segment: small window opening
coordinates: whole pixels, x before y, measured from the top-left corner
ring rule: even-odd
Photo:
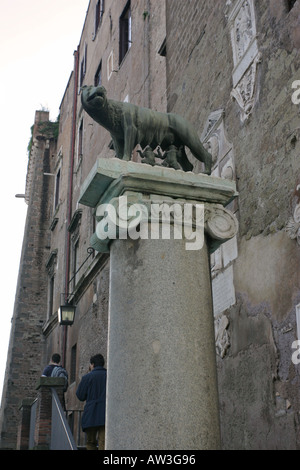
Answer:
[[[120,18],[120,37],[119,60],[119,65],[120,65],[131,46],[131,7],[130,2],[129,0]]]
[[[59,204],[60,198],[60,175],[61,177],[60,169],[59,169],[56,175],[55,188],[55,198],[54,207],[56,210]]]
[[[78,280],[77,278],[78,276],[79,260],[79,240],[78,240],[74,243],[73,248],[73,288],[75,289],[76,284]]]
[[[72,383],[76,381],[76,362],[77,350],[77,346],[76,344],[72,347],[71,351],[71,355],[70,374],[70,383]]]
[[[297,0],[286,0],[287,6],[288,11],[291,11],[295,4]]]
[[[80,124],[78,138],[78,154],[79,158],[82,157],[83,153],[83,119]]]
[[[104,8],[105,0],[98,0],[96,4],[95,15],[95,34],[96,34],[99,27],[101,25],[104,12]]]
[[[101,86],[102,82],[102,61],[101,61],[96,72],[94,79],[94,86]]]
[[[158,54],[161,56],[166,57],[166,38],[164,38],[164,40],[161,45],[158,51]]]
[[[52,275],[49,280],[49,288],[48,307],[48,319],[52,316],[53,312],[54,300],[54,279],[55,279],[54,275]]]
[[[87,44],[85,44],[84,51],[84,55],[80,65],[80,86],[84,85],[83,84],[84,79],[86,74],[87,64]]]

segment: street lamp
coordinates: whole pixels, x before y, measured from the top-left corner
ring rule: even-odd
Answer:
[[[58,310],[58,321],[60,325],[67,325],[71,326],[74,322],[74,321],[76,306],[68,303],[64,304],[66,305],[61,305]]]

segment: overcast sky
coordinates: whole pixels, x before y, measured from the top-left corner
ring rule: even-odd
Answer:
[[[79,43],[89,0],[0,0],[0,43],[1,53],[0,57],[1,111],[0,116],[1,156],[2,164],[0,177],[1,225],[0,237],[1,259],[0,299],[1,304],[0,343],[0,399],[1,399],[6,360],[18,273],[27,207],[23,199],[14,198],[16,194],[24,194],[28,158],[27,147],[30,137],[30,129],[34,121],[35,111],[46,107],[50,112],[50,119],[55,121],[59,113],[59,108],[73,65],[73,54]]]

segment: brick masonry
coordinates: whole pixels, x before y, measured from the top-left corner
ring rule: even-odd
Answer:
[[[17,434],[17,425],[19,417],[18,405],[25,398],[35,399],[35,387],[36,381],[41,372],[43,357],[43,345],[44,341],[41,326],[44,321],[44,317],[47,304],[48,286],[46,276],[40,272],[44,272],[46,261],[49,255],[49,235],[50,213],[49,208],[52,186],[49,181],[50,176],[45,176],[44,173],[51,173],[51,157],[53,150],[53,142],[47,140],[37,131],[37,124],[50,118],[37,111],[35,119],[35,129],[33,135],[33,146],[31,154],[32,161],[31,172],[31,186],[21,258],[14,311],[4,387],[2,401],[5,405],[1,407],[1,442],[4,448],[15,446]]]

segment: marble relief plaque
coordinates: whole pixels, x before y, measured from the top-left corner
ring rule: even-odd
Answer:
[[[249,118],[257,98],[257,66],[261,60],[261,55],[258,48],[254,0],[227,0],[225,13],[228,19],[230,30],[234,67],[232,72],[233,88],[231,95],[237,102],[241,109],[241,119],[244,121]]]
[[[212,280],[213,306],[214,312],[214,316],[216,317],[236,303],[235,291],[234,287],[233,278],[233,268],[234,267],[230,266]]]

